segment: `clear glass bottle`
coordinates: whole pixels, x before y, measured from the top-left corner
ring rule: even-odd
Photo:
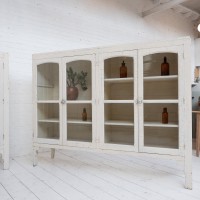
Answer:
[[[168,64],[167,59],[168,58],[164,57],[164,61],[161,65],[161,76],[169,75],[169,62]]]
[[[86,108],[83,108],[82,116],[82,120],[85,121],[87,121],[87,115]]]
[[[164,124],[168,124],[168,114],[166,106],[164,109],[163,107],[162,118],[162,123]]]
[[[127,76],[127,68],[124,61],[123,61],[121,66],[120,69],[120,78],[126,78]]]

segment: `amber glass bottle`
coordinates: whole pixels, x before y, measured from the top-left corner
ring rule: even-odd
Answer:
[[[168,64],[167,59],[168,58],[164,57],[164,61],[161,65],[161,76],[169,75],[169,62]]]
[[[83,108],[82,116],[82,120],[85,121],[87,121],[87,115],[86,108]]]
[[[120,69],[120,78],[126,78],[127,76],[127,68],[124,61],[123,61],[121,66]]]
[[[162,123],[164,124],[168,124],[168,114],[166,106],[164,109],[163,107],[162,118]]]
[[[200,106],[200,97],[199,95],[198,102],[198,106]]]

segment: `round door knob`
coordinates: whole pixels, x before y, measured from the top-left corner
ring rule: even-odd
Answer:
[[[64,104],[67,102],[64,100],[62,100],[61,103]]]

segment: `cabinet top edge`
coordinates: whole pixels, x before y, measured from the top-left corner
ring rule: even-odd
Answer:
[[[136,43],[124,43],[112,45],[102,46],[91,47],[89,48],[71,49],[58,51],[46,52],[36,53],[32,55],[32,59],[34,60],[52,58],[58,58],[74,56],[80,56],[88,54],[89,55],[109,52],[112,51],[128,51],[142,49],[154,48],[162,46],[167,46],[186,45],[191,45],[191,37],[189,36],[185,36],[187,37],[183,37],[169,40],[157,40],[148,42]]]
[[[0,52],[0,57],[1,59],[6,58],[10,57],[8,56],[10,55],[6,52]]]

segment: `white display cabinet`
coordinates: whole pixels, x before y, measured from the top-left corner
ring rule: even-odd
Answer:
[[[8,66],[8,54],[0,54],[0,160],[2,161],[3,165],[3,169],[8,169],[9,167],[9,113],[9,91]]]
[[[46,147],[52,149],[52,156],[54,156],[55,149],[66,149],[70,147],[120,151],[136,153],[161,155],[166,157],[182,159],[185,162],[186,188],[192,188],[191,171],[192,142],[191,137],[191,106],[190,55],[190,38],[183,38],[173,41],[157,42],[149,44],[134,44],[79,50],[39,54],[33,56],[34,114],[34,165],[37,165],[37,155],[39,147]],[[69,74],[70,70],[77,73],[87,73],[86,80],[87,90],[81,89],[80,84],[78,87],[78,97],[73,100],[69,94]],[[169,75],[161,75],[161,65],[163,62],[165,56],[169,65]],[[163,108],[167,108],[168,116],[168,123],[163,123],[162,118]],[[127,70],[126,75],[120,78],[120,68],[124,64]],[[82,113],[84,109],[87,111],[87,120],[82,120]]]

